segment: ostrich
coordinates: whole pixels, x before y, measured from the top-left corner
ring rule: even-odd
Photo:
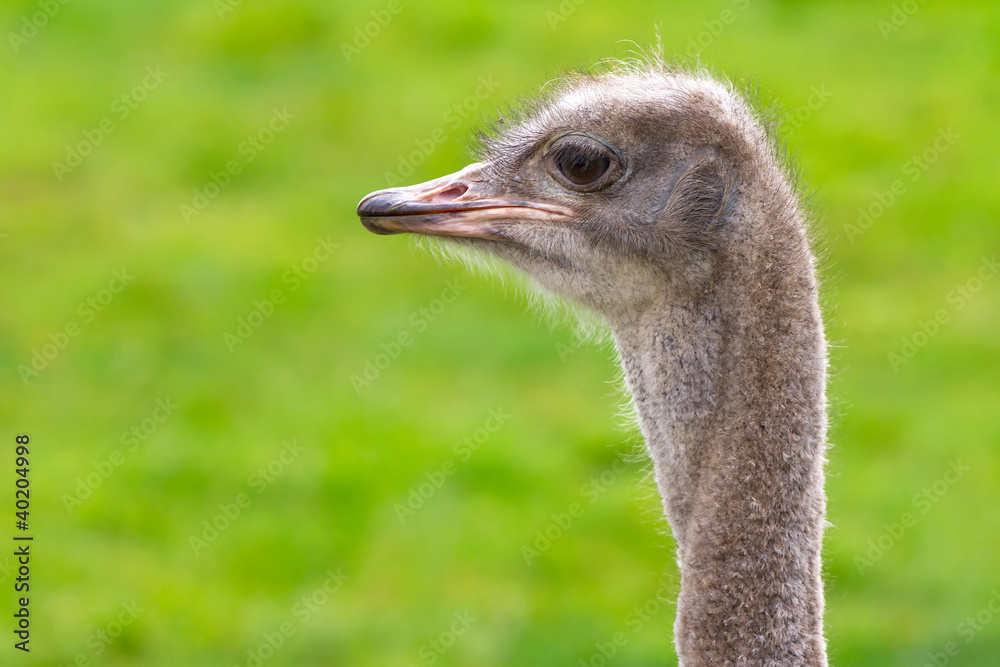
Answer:
[[[483,134],[480,160],[455,173],[418,185],[377,191],[365,196],[357,208],[364,227],[377,234],[411,233],[436,236],[501,259],[529,276],[538,287],[599,314],[610,328],[649,453],[666,517],[676,540],[681,582],[675,622],[675,647],[683,666],[826,666],[821,551],[825,506],[823,475],[826,435],[826,353],[813,258],[798,198],[778,158],[768,129],[740,94],[707,74],[673,68],[656,59],[595,74],[572,75],[558,83],[514,123],[501,122],[492,134]]]

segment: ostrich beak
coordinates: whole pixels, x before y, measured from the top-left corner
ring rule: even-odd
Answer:
[[[359,204],[357,211],[365,228],[376,234],[416,233],[434,235],[494,239],[503,237],[494,223],[504,221],[530,220],[546,222],[557,222],[571,219],[571,210],[556,205],[492,196],[486,192],[488,185],[483,174],[484,164],[474,163],[453,174],[412,186],[379,190],[364,197]]]

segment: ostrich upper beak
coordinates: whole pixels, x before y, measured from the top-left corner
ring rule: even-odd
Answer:
[[[493,189],[485,180],[482,163],[474,163],[453,174],[412,186],[379,190],[364,197],[359,204],[357,211],[365,228],[376,234],[391,234],[408,232],[435,235],[486,238],[503,238],[494,223],[504,221],[530,220],[546,222],[556,222],[571,219],[571,210],[553,204],[527,201],[513,198],[491,195],[486,190]]]

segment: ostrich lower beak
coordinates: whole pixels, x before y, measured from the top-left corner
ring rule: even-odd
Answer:
[[[412,186],[379,190],[364,197],[359,204],[357,211],[365,228],[376,234],[416,233],[434,235],[495,239],[504,237],[494,223],[506,221],[530,220],[546,222],[568,221],[571,211],[559,206],[487,195],[482,163],[475,163],[453,174]]]

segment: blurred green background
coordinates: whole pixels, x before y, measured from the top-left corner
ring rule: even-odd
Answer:
[[[571,328],[546,326],[514,289],[435,261],[404,237],[382,238],[364,232],[353,211],[360,196],[393,183],[426,180],[465,165],[470,133],[512,97],[534,91],[562,71],[625,56],[660,33],[667,56],[695,57],[736,80],[749,80],[784,111],[783,133],[812,193],[825,255],[826,316],[832,343],[830,497],[825,556],[831,662],[840,665],[904,665],[947,664],[996,665],[1000,626],[989,606],[1000,585],[999,281],[988,262],[997,255],[1000,16],[996,3],[690,1],[432,2],[9,0],[0,5],[0,359],[1,540],[14,535],[14,437],[30,433],[33,543],[30,657],[13,649],[13,548],[0,548],[3,665],[676,665],[670,636],[678,577],[668,531],[634,433],[621,426],[616,363],[609,347],[575,346]]]

